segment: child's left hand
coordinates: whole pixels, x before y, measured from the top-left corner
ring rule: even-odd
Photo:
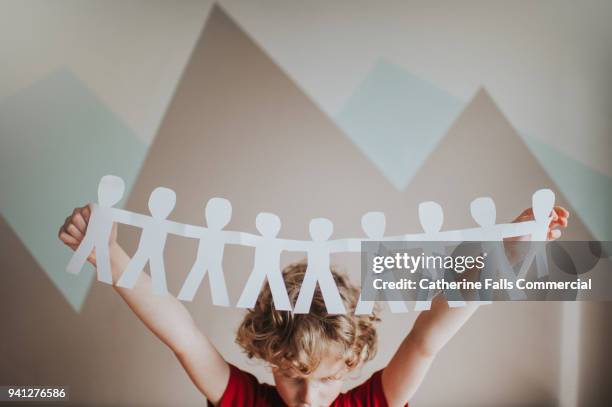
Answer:
[[[558,239],[562,233],[558,228],[565,228],[568,224],[568,219],[570,214],[568,210],[560,206],[555,206],[551,214],[552,220],[548,229],[547,239],[549,241]],[[512,223],[530,221],[534,219],[532,208],[528,208],[521,213]],[[504,239],[507,240],[530,240],[530,236],[522,236],[520,237]]]

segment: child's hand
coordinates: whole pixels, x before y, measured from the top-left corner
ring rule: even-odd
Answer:
[[[77,249],[85,235],[91,213],[91,208],[89,204],[82,207],[74,209],[71,215],[66,218],[64,223],[59,229],[58,236],[61,241],[73,250]],[[111,232],[110,241],[111,244],[116,242],[117,234],[116,224],[114,224]],[[96,266],[95,250],[94,249],[87,259],[92,265]]]
[[[560,206],[555,206],[551,214],[552,219],[548,229],[547,240],[556,240],[562,235],[561,230],[557,229],[557,227],[564,228],[568,226],[568,219],[570,214],[568,210]],[[528,208],[521,213],[512,223],[524,222],[534,220],[532,208]],[[518,237],[510,238],[503,240],[515,241],[530,240],[530,236],[522,236]]]

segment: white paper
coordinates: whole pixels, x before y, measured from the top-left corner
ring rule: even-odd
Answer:
[[[330,268],[330,254],[337,252],[360,252],[362,241],[379,241],[432,242],[481,241],[495,272],[504,277],[514,280],[525,275],[535,258],[539,275],[546,273],[545,254],[530,251],[519,272],[516,276],[504,253],[503,238],[530,235],[533,241],[546,241],[555,199],[552,190],[542,189],[533,193],[532,204],[535,220],[526,222],[497,224],[495,204],[490,197],[479,197],[470,204],[470,212],[478,227],[456,230],[443,230],[444,215],[441,205],[431,201],[420,203],[418,213],[423,232],[385,237],[386,220],[383,212],[369,212],[363,215],[361,223],[365,237],[329,240],[333,233],[333,222],[324,218],[311,219],[309,227],[310,240],[291,240],[278,237],[282,223],[278,215],[263,212],[257,215],[255,222],[259,234],[224,230],[232,215],[232,204],[224,198],[210,198],[205,209],[205,226],[179,223],[167,219],[176,204],[176,195],[170,188],[158,187],[151,193],[148,204],[150,214],[141,214],[113,207],[124,195],[125,185],[121,178],[109,174],[101,178],[98,188],[98,203],[93,205],[86,234],[67,266],[67,271],[78,274],[91,252],[96,250],[97,276],[99,281],[112,284],[109,254],[109,241],[114,221],[142,229],[138,248],[117,283],[120,287],[133,288],[147,263],[150,267],[153,292],[158,295],[168,294],[163,255],[168,233],[199,241],[198,250],[190,271],[178,295],[179,300],[192,301],[206,275],[210,280],[212,303],[219,306],[230,306],[223,268],[224,247],[228,244],[255,247],[253,268],[246,281],[236,307],[253,308],[266,281],[271,291],[275,309],[308,314],[316,287],[320,288],[328,313],[341,314],[346,311]],[[306,253],[309,264],[293,311],[283,278],[280,260],[282,251],[298,251]],[[392,312],[408,312],[405,302],[400,299],[385,297]],[[375,301],[365,301],[360,298],[355,314],[368,314],[372,312]],[[427,310],[431,305],[430,291],[416,303],[415,310]],[[524,299],[524,293],[520,290],[510,290],[510,299]],[[459,301],[449,301],[450,307],[460,307],[466,303]],[[442,247],[427,250],[444,253],[446,248]],[[441,270],[428,270],[433,279]],[[480,303],[491,303],[486,298]]]

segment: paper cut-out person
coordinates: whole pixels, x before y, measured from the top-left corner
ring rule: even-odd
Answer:
[[[527,298],[523,291],[516,288],[516,283],[517,277],[514,273],[512,267],[507,259],[503,242],[503,238],[516,236],[518,228],[507,224],[496,224],[496,209],[494,201],[489,197],[481,197],[473,200],[470,205],[470,211],[473,218],[480,227],[478,233],[482,242],[483,248],[487,256],[484,269],[481,273],[481,280],[487,277],[492,277],[491,274],[494,267],[498,271],[500,276],[511,281],[513,286],[507,291],[512,300],[523,300]],[[481,291],[489,300],[491,297],[491,291],[482,289]],[[533,229],[533,223],[530,229]]]
[[[125,185],[123,180],[119,177],[112,175],[106,175],[101,178],[98,187],[98,204],[93,204],[92,209],[85,236],[77,249],[74,253],[67,266],[67,271],[73,274],[78,274],[87,260],[90,253],[95,249],[96,253],[97,280],[112,285],[112,278],[109,251],[109,241],[113,225],[113,206],[121,200],[125,190]]]
[[[313,296],[318,282],[328,314],[344,314],[346,311],[333,276],[330,269],[330,254],[334,252],[343,251],[347,251],[349,243],[347,239],[328,241],[333,232],[333,224],[329,219],[323,218],[315,218],[310,221],[309,230],[312,241],[307,243],[307,268],[296,303],[294,310],[294,314],[303,314],[309,312]]]
[[[551,215],[555,202],[555,195],[553,191],[549,189],[541,189],[532,194],[532,209],[535,222],[531,236],[532,245],[522,264],[518,275],[520,279],[525,277],[535,257],[538,278],[544,277],[548,272],[548,266],[546,248],[544,244],[539,242],[547,241],[548,237],[548,230],[553,218]]]
[[[437,202],[431,201],[427,201],[419,204],[418,211],[419,221],[424,232],[423,237],[423,242],[446,241],[455,241],[461,238],[461,231],[453,231],[441,232],[444,219],[444,215],[442,207]],[[415,304],[415,311],[430,310],[433,295],[433,290],[419,290],[417,300]],[[444,270],[439,270],[435,268],[423,269],[422,277],[428,274],[433,281],[437,280],[441,277],[445,277],[448,281],[454,281],[454,271],[451,271],[445,276]],[[424,256],[441,255],[446,255],[446,246],[442,244],[436,245],[429,243],[423,249]],[[455,291],[445,291],[449,307],[461,307],[465,305],[459,293]],[[425,301],[422,298],[422,292],[426,297]],[[449,297],[455,298],[453,300]]]
[[[381,241],[385,240],[384,235],[386,227],[386,218],[384,212],[368,212],[362,216],[361,221],[362,230],[368,239],[360,239],[359,242],[362,240],[377,241]],[[365,277],[360,296],[354,312],[357,315],[370,315],[373,311],[375,301],[371,300],[363,300],[363,289],[369,289],[373,286],[374,276],[372,272],[368,272]],[[405,303],[397,291],[392,291],[393,294],[389,294],[387,291],[383,291],[387,303],[392,313],[405,313],[409,311]],[[391,295],[395,295],[395,298],[390,298]],[[357,250],[361,250],[360,245]]]
[[[174,208],[176,201],[176,195],[173,190],[163,187],[158,187],[151,193],[148,203],[148,207],[152,216],[147,216],[124,211],[115,212],[116,219],[124,223],[141,227],[142,231],[138,247],[118,282],[116,286],[127,288],[133,288],[145,266],[149,263],[152,284],[154,293],[159,295],[168,294],[165,271],[163,254],[168,232],[181,234],[182,225],[166,219]]]
[[[177,298],[181,300],[192,301],[205,275],[208,274],[213,305],[224,306],[229,306],[230,304],[222,266],[225,244],[241,244],[241,233],[222,230],[230,221],[232,213],[231,203],[225,198],[211,198],[208,202],[205,209],[205,219],[207,227],[191,226],[186,236],[200,239],[195,262],[183,285]]]
[[[275,214],[262,212],[256,216],[256,226],[261,236],[243,234],[242,245],[255,246],[254,266],[237,304],[241,308],[254,308],[263,284],[267,279],[273,299],[275,310],[291,311],[291,305],[283,278],[280,263],[281,252],[286,250],[297,251],[308,251],[306,242],[276,238],[281,228],[281,219]]]

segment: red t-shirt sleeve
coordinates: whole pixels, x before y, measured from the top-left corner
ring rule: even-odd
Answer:
[[[263,407],[283,405],[278,396],[273,386],[263,383],[259,383],[255,376],[238,368],[229,363],[230,371],[228,383],[219,403],[218,407],[250,406],[259,407]]]
[[[370,378],[360,385],[339,396],[331,406],[335,407],[388,407],[388,404],[384,394],[382,383],[382,374],[383,370],[381,369],[372,374]],[[406,402],[406,407],[409,405]]]

